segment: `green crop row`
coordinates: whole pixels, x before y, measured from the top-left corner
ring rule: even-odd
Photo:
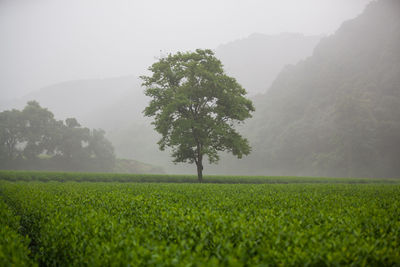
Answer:
[[[30,257],[30,252],[28,247],[29,243],[29,239],[20,235],[18,232],[20,227],[19,222],[19,217],[15,216],[11,210],[4,202],[0,196],[0,266],[37,266],[34,262]]]
[[[0,170],[0,180],[13,181],[38,181],[45,182],[52,181],[65,182],[69,181],[80,182],[147,182],[170,183],[197,183],[197,176],[191,175],[175,175],[153,174],[129,174],[107,173],[90,173],[68,172],[19,171]],[[234,184],[238,183],[245,184],[266,184],[308,183],[358,183],[362,184],[369,183],[383,183],[400,184],[400,179],[347,178],[337,178],[315,177],[288,177],[266,176],[233,176],[211,175],[204,176],[204,183],[219,183]]]
[[[30,247],[40,266],[255,266],[260,265],[281,266],[317,266],[350,265],[392,266],[400,264],[400,185],[303,184],[225,185],[220,184],[76,183],[7,182],[0,180],[0,193],[6,202],[20,218],[21,234],[28,235],[32,241]]]

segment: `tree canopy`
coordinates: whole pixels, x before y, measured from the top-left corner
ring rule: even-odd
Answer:
[[[171,146],[174,162],[183,162],[196,163],[199,182],[202,182],[203,157],[207,156],[210,163],[216,163],[219,159],[218,151],[225,151],[231,153],[239,158],[250,153],[251,149],[247,140],[236,131],[234,126],[251,117],[251,112],[255,110],[252,102],[245,97],[246,91],[235,79],[225,74],[221,61],[216,58],[211,50],[198,50],[192,52],[170,54],[152,65],[149,69],[153,74],[149,76],[140,76],[143,81],[142,85],[146,87],[145,94],[152,99],[144,111],[145,116],[154,117],[153,124],[156,130],[162,137],[158,143],[161,150]]]
[[[111,143],[105,137],[105,132],[102,130],[91,130],[81,126],[75,118],[67,118],[65,122],[56,120],[52,112],[40,106],[38,102],[30,100],[22,111],[14,109],[0,112],[0,168],[26,169],[64,170],[83,171],[112,171],[114,166],[115,160],[114,150]]]

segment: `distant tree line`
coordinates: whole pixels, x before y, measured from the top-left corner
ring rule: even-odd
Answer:
[[[70,171],[111,171],[114,169],[115,161],[114,149],[111,143],[105,137],[105,132],[100,129],[95,129],[91,130],[81,126],[75,118],[68,118],[64,121],[54,119],[54,114],[47,109],[40,106],[38,102],[30,100],[22,111],[14,109],[4,111],[0,113],[0,168],[5,169],[53,170]]]

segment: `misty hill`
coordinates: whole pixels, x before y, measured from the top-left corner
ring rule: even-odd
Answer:
[[[254,149],[252,155],[243,161],[235,161],[234,166],[227,161],[221,163],[234,172],[246,172],[253,169],[255,173],[287,175],[350,176],[400,177],[400,0],[381,0],[370,4],[360,16],[353,20],[345,22],[335,34],[325,39],[315,48],[313,56],[293,66],[288,67],[280,73],[266,94],[256,98],[257,111],[254,117],[243,131],[249,136]]]
[[[238,80],[239,83],[252,95],[259,93],[263,93],[267,90],[284,66],[288,64],[294,64],[312,54],[314,48],[320,40],[322,36],[306,36],[296,33],[285,33],[276,35],[253,34],[246,38],[238,40],[219,46],[216,50],[216,55],[222,62],[227,73]]]
[[[133,90],[139,88],[140,82],[136,75],[119,77],[104,79],[95,79],[70,81],[48,86],[6,104],[2,104],[2,109],[21,108],[30,100],[35,100],[52,111],[58,118],[75,117],[80,121],[90,126],[101,127],[101,125],[97,125],[93,119],[96,113],[112,104],[113,105],[127,94],[132,95],[139,101],[145,99],[141,90]]]
[[[48,86],[23,97],[7,103],[1,103],[1,110],[13,108],[22,108],[29,100],[35,100],[52,110],[57,117],[63,118],[69,116],[76,117],[91,126],[106,128],[117,128],[132,121],[132,115],[135,121],[142,118],[141,112],[146,104],[147,100],[143,93],[138,75],[111,78],[70,81]],[[237,78],[248,91],[252,93],[264,92],[283,67],[288,64],[293,64],[309,56],[320,38],[319,36],[304,36],[300,34],[287,34],[272,35],[254,34],[246,38],[238,40],[219,46],[216,50],[216,55],[223,61],[225,68],[232,76]]]

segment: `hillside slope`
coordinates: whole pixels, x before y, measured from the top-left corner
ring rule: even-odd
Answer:
[[[257,112],[245,131],[249,134],[254,150],[252,156],[242,162],[242,166],[267,174],[292,175],[355,176],[400,177],[400,0],[381,0],[370,4],[360,16],[353,20],[345,22],[335,34],[322,40],[315,49],[312,57],[282,71],[267,93],[256,99]]]

